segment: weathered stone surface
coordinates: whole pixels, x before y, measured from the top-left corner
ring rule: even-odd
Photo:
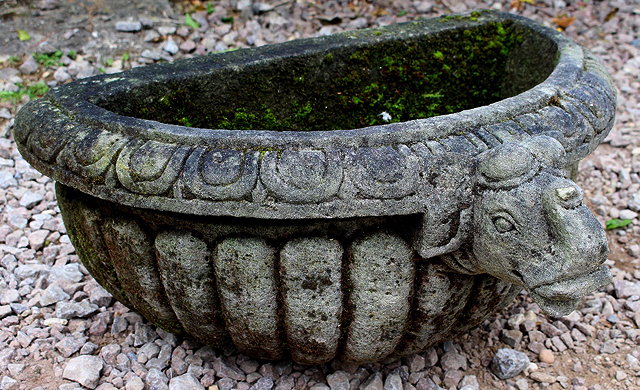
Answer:
[[[152,240],[136,221],[120,218],[107,220],[102,228],[105,233],[104,238],[119,281],[123,289],[131,300],[135,302],[135,308],[148,318],[171,331],[180,332],[182,328],[170,305],[162,284],[156,264],[156,257],[153,251]]]
[[[282,250],[280,258],[281,276],[284,292],[284,306],[286,326],[286,336],[289,344],[301,346],[291,353],[295,360],[307,364],[318,364],[329,360],[335,355],[340,335],[340,324],[342,312],[342,282],[341,277],[343,250],[336,240],[317,238],[302,238],[287,242]]]
[[[224,240],[216,248],[215,269],[222,307],[228,322],[228,330],[234,343],[244,352],[258,357],[274,359],[281,357],[283,352],[281,330],[277,312],[277,293],[275,285],[275,250],[263,240],[250,238],[232,238]]]
[[[15,139],[24,157],[32,166],[59,181],[57,194],[69,234],[86,268],[113,296],[165,329],[178,333],[183,331],[220,348],[230,339],[245,353],[276,360],[290,353],[297,362],[322,363],[335,357],[362,362],[417,352],[481,322],[491,312],[503,306],[523,286],[546,312],[557,317],[571,311],[580,297],[607,283],[606,244],[600,225],[582,203],[582,191],[563,175],[604,139],[614,121],[615,91],[601,64],[590,53],[559,34],[515,16],[485,10],[476,16],[425,21],[252,49],[108,75],[54,89],[43,99],[30,102],[15,117]],[[468,71],[474,67],[456,62],[456,79],[432,80],[440,99],[428,113],[415,90],[423,79],[395,80],[393,61],[422,64],[418,76],[453,58],[474,44],[458,34],[465,29],[489,39],[500,33],[503,46],[473,51],[489,58],[485,76]],[[8,220],[11,228],[26,229],[2,234],[19,248],[43,249],[50,228],[12,208]],[[40,302],[42,307],[55,303],[57,318],[85,317],[110,298],[87,290],[76,292],[78,302],[56,302],[55,294]],[[184,357],[171,358],[164,345],[155,357],[143,356],[145,367],[164,371],[170,364],[175,375],[188,372]],[[41,271],[65,289],[86,277],[74,263]],[[18,301],[29,293],[12,287],[3,289],[0,300],[17,313],[28,308]],[[459,386],[461,361],[447,350],[445,386]],[[21,210],[36,210],[51,197],[28,191],[16,197]],[[502,340],[514,346],[520,341],[519,319],[513,319]],[[135,318],[127,317],[137,327],[132,342],[137,347],[153,340]],[[557,349],[574,345],[569,329],[563,329],[550,341]],[[178,49],[170,44],[142,54],[143,59],[165,57]],[[378,106],[358,89],[374,80],[380,100]],[[125,330],[129,321],[117,315],[110,327],[115,334]],[[118,23],[119,31],[136,31],[153,23]],[[636,286],[616,284],[617,296],[632,296]],[[116,366],[131,364],[125,352],[114,357]],[[405,106],[419,113],[404,112],[393,94],[400,94]],[[30,335],[18,333],[19,343],[31,344]],[[230,375],[244,378],[245,374],[231,366]],[[181,46],[205,46],[189,38]],[[204,15],[194,15],[203,25],[209,23]],[[67,78],[61,69],[55,77],[61,82]],[[179,34],[187,38],[189,30],[181,27]],[[188,88],[175,89],[176,79]]]
[[[220,345],[225,343],[228,336],[225,330],[220,311],[220,304],[217,299],[215,279],[211,255],[206,242],[195,237],[189,231],[168,231],[160,234],[156,237],[155,246],[158,253],[158,262],[163,283],[170,303],[176,315],[188,332],[206,344]]]
[[[406,323],[409,312],[411,286],[414,276],[414,267],[411,250],[400,237],[381,233],[369,236],[355,243],[352,247],[352,262],[349,272],[349,282],[353,289],[349,297],[353,309],[351,314],[353,318],[347,334],[346,358],[355,361],[373,361],[381,359],[393,352],[402,335],[402,324]]]

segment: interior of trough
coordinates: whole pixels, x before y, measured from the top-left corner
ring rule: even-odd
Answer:
[[[150,82],[127,92],[97,99],[95,103],[118,114],[191,127],[223,129],[303,131],[351,129],[443,115],[489,104],[525,91],[542,82],[552,71],[557,60],[557,47],[551,40],[515,22],[507,21],[478,24],[471,28],[450,29],[403,39],[372,39],[354,42],[353,46],[327,50],[312,50],[310,54],[277,57],[237,68],[224,67],[195,76],[179,76],[158,82]],[[382,38],[389,33],[379,29],[364,32]],[[229,58],[238,58],[251,51],[240,51]]]

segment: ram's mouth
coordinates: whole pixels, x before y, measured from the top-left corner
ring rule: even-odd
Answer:
[[[544,312],[553,317],[559,317],[567,315],[574,311],[581,298],[589,294],[610,283],[611,279],[611,275],[609,270],[606,266],[602,266],[595,271],[569,278],[564,278],[558,281],[540,286],[530,291],[532,297]]]

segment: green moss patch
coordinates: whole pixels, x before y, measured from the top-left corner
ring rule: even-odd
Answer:
[[[534,34],[509,21],[484,23],[422,36],[394,40],[391,34],[376,34],[379,30],[363,32],[377,38],[359,41],[355,38],[353,48],[346,47],[304,56],[289,56],[235,70],[227,69],[212,75],[143,87],[118,101],[104,102],[102,106],[122,114],[169,123],[200,128],[287,130],[303,131],[349,129],[444,115],[489,104],[524,91],[543,81],[553,67],[555,48],[546,47],[550,52],[546,59],[531,62],[527,48],[538,44]]]

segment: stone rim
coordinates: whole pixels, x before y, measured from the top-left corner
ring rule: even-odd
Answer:
[[[419,193],[413,172],[420,173],[425,161],[447,153],[463,154],[471,157],[506,141],[520,141],[535,133],[551,135],[562,142],[567,154],[565,166],[573,164],[591,152],[604,138],[612,126],[615,109],[615,90],[602,65],[586,50],[555,31],[541,26],[525,18],[486,10],[476,22],[452,20],[441,24],[442,28],[458,28],[466,23],[481,23],[511,20],[554,42],[560,55],[557,64],[545,81],[518,95],[487,105],[447,115],[351,130],[316,131],[312,132],[198,129],[121,116],[90,103],[86,96],[97,88],[132,88],[127,83],[136,79],[110,75],[93,77],[55,89],[43,99],[27,104],[16,117],[15,135],[21,154],[37,169],[63,183],[104,199],[114,200],[130,206],[204,215],[224,215],[269,218],[320,218],[419,213],[424,211],[425,197]],[[318,182],[329,183],[320,196],[291,176],[278,178],[282,155],[294,155],[300,151],[319,153],[317,170],[322,171]],[[201,171],[202,159],[194,155],[226,153],[241,153],[240,161],[226,170],[238,180],[214,185],[221,180],[219,176],[206,178]],[[385,186],[369,183],[367,177],[380,172],[359,171],[358,159],[363,155],[393,161],[401,178]],[[366,34],[371,30],[305,40],[317,44],[348,44],[352,35]],[[148,172],[136,171],[135,159],[140,156],[156,156],[160,162]],[[296,49],[296,42],[251,49],[256,54],[268,54],[276,46]],[[365,195],[364,206],[347,187],[355,187]],[[407,27],[434,24],[437,19],[407,23]],[[246,174],[257,175],[254,186],[247,186]],[[570,132],[577,127],[586,129],[575,138]],[[181,65],[176,63],[153,68],[168,69]],[[547,130],[535,129],[542,122]],[[195,65],[209,59],[192,60]],[[559,126],[560,115],[567,119]],[[229,165],[227,159],[219,163]]]

